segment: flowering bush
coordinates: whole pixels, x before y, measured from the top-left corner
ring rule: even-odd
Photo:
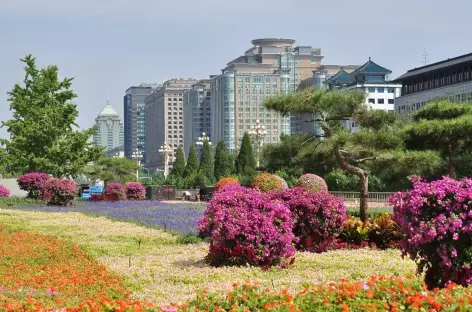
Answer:
[[[17,179],[17,182],[21,190],[28,192],[28,197],[35,199],[42,199],[43,195],[43,189],[46,183],[50,180],[50,176],[45,173],[27,173]]]
[[[289,205],[294,221],[293,233],[299,240],[297,247],[299,249],[320,252],[326,251],[332,249],[336,246],[336,237],[341,232],[343,224],[347,217],[345,204],[342,199],[326,192],[314,192],[299,187],[291,189],[288,189],[281,193],[272,196],[275,198],[280,198]]]
[[[323,178],[320,177],[314,174],[305,174],[300,177],[298,181],[298,186],[300,186],[307,190],[318,191],[328,191],[328,188],[326,183]]]
[[[106,185],[103,195],[104,194],[106,198],[110,201],[117,201],[126,199],[126,193],[124,188],[122,184],[118,183],[110,183]]]
[[[144,200],[146,195],[146,190],[144,186],[141,183],[137,182],[130,182],[126,184],[126,198],[129,200]]]
[[[43,197],[48,200],[48,204],[53,205],[66,206],[70,204],[78,194],[78,188],[73,180],[65,179],[52,179],[47,182],[44,187],[44,192]]]
[[[363,242],[367,242],[369,233],[371,227],[371,223],[369,221],[363,222],[356,218],[351,216],[345,221],[343,225],[342,230],[339,236],[342,241],[350,245],[355,245],[360,246]]]
[[[295,238],[292,232],[293,224],[289,208],[285,203],[277,199],[271,200],[270,196],[255,189],[250,189],[239,186],[230,185],[215,194],[213,199],[209,203],[205,211],[204,216],[198,223],[198,228],[201,234],[209,236],[211,240],[208,259],[213,265],[230,264],[247,264],[264,266],[279,265],[286,265],[289,259],[294,260],[295,248],[292,244]]]
[[[0,197],[9,197],[10,195],[10,190],[5,187],[1,185],[0,186]]]
[[[221,190],[227,186],[230,185],[240,185],[239,181],[237,179],[230,177],[226,177],[221,179],[215,184],[215,191],[217,191]]]
[[[273,175],[282,183],[282,189],[284,190],[289,188],[288,185],[287,181],[283,178],[277,175]]]
[[[283,185],[281,180],[275,175],[268,173],[261,173],[254,177],[251,183],[251,187],[256,188],[265,193],[267,192],[276,191],[282,191],[283,189]]]
[[[472,239],[472,180],[467,178],[459,181],[446,177],[430,183],[423,182],[420,178],[412,179],[412,189],[403,193],[396,193],[389,199],[394,208],[394,218],[405,237],[399,243],[404,256],[409,255],[411,259],[418,261],[418,273],[425,272],[425,282],[429,288],[448,286],[449,282],[466,286],[472,283],[472,247],[471,243]]]

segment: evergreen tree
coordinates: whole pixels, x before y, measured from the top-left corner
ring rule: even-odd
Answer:
[[[207,140],[204,140],[203,143],[200,156],[200,169],[205,175],[210,182],[212,182],[215,180],[214,173],[214,165],[213,152],[211,146]]]
[[[230,152],[225,145],[224,141],[220,141],[216,147],[215,153],[214,172],[216,180],[220,180],[220,179],[231,175],[234,169],[234,161]]]
[[[184,174],[185,177],[188,177],[198,171],[199,167],[199,164],[197,154],[195,148],[196,147],[192,144],[189,151],[189,155],[188,156]]]
[[[254,157],[253,150],[250,138],[248,133],[245,133],[243,137],[241,145],[238,156],[236,157],[235,164],[235,168],[237,173],[241,175],[252,175],[255,171],[256,165],[256,161]]]
[[[185,162],[185,156],[182,147],[179,147],[176,152],[176,157],[174,162],[173,165],[171,174],[175,176],[176,177],[183,177],[185,170],[186,165]]]
[[[78,115],[77,106],[71,101],[78,96],[71,89],[72,78],[59,79],[58,68],[54,65],[38,70],[34,56],[28,55],[21,61],[26,64],[23,85],[16,84],[9,93],[10,110],[13,111],[12,118],[2,124],[10,134],[10,140],[0,139],[6,150],[6,162],[10,171],[19,173],[34,172],[46,172],[58,177],[70,175],[74,176],[82,172],[87,163],[98,160],[101,156],[103,148],[94,146],[88,139],[96,132],[95,128],[79,131],[76,122]]]

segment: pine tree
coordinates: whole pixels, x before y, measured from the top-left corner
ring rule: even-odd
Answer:
[[[185,164],[185,156],[182,147],[179,147],[176,152],[176,157],[174,162],[173,165],[171,174],[176,177],[183,177],[185,170],[186,165]]]
[[[190,149],[184,173],[184,177],[188,177],[197,172],[199,168],[199,164],[197,154],[195,148],[196,147],[192,144],[190,148]]]
[[[213,152],[211,146],[207,140],[204,140],[202,148],[200,158],[200,169],[205,175],[210,182],[212,182],[215,180],[214,173],[214,165]]]
[[[234,161],[230,152],[225,145],[224,141],[221,141],[217,144],[215,153],[214,172],[216,180],[220,180],[220,179],[231,175],[234,169]]]
[[[256,161],[254,157],[253,150],[250,138],[248,133],[245,133],[243,137],[239,153],[235,161],[235,168],[237,173],[241,175],[250,175],[254,173],[256,168]]]

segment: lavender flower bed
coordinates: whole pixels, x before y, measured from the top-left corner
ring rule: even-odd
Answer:
[[[167,231],[176,232],[185,235],[197,233],[197,222],[203,216],[204,208],[204,204],[180,203],[166,203],[158,201],[129,201],[107,202],[94,202],[84,201],[77,204],[77,207],[38,206],[14,206],[13,209],[42,211],[45,212],[78,212],[90,215],[103,216],[109,217],[121,221],[132,222],[142,224],[146,226],[158,227]]]

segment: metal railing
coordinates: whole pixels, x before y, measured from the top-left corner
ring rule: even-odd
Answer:
[[[368,195],[368,200],[371,202],[388,203],[388,198],[394,193],[388,192],[369,192]],[[352,192],[334,191],[330,191],[330,193],[337,196],[342,198],[345,201],[359,201],[360,197],[360,193],[358,192]]]

